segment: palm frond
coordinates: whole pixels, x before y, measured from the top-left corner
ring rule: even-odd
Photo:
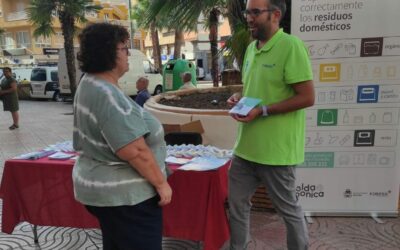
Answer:
[[[57,10],[56,2],[52,1],[40,0],[32,0],[30,4],[27,9],[27,14],[30,21],[36,28],[33,34],[36,37],[42,35],[46,37],[50,36],[54,32],[52,28],[52,22],[53,18],[52,14]]]
[[[235,31],[225,42],[225,43],[224,47],[220,49],[219,54],[220,56],[224,55],[228,60],[228,65],[232,65],[235,58],[238,65],[241,70],[241,68],[244,57],[245,52],[247,47],[252,40],[249,32],[247,27],[248,26],[243,24],[241,25],[238,24],[236,28],[235,27]]]
[[[97,12],[101,10],[103,6],[92,4],[94,3],[90,0],[78,0],[74,1],[68,0],[62,0],[65,1],[63,11],[70,14],[72,16],[74,16],[76,21],[82,23],[88,22],[85,16],[87,12]]]
[[[33,36],[36,37],[36,38],[40,36],[49,37],[53,34],[55,33],[51,25],[52,24],[46,23],[41,23],[43,24],[39,24],[35,30],[34,29]]]

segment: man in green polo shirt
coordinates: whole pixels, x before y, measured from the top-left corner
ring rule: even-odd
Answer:
[[[287,229],[287,247],[291,250],[300,250],[308,248],[308,233],[303,213],[297,201],[295,190],[295,165],[302,163],[304,159],[305,113],[303,109],[313,105],[314,101],[313,77],[310,61],[305,47],[302,41],[296,37],[285,33],[279,27],[279,23],[285,12],[286,5],[284,0],[249,0],[244,13],[254,41],[248,46],[245,56],[242,70],[243,92],[235,94],[228,99],[228,103],[232,105],[236,104],[242,96],[261,99],[261,105],[251,110],[247,116],[231,115],[239,124],[238,135],[234,149],[234,157],[229,174],[229,195],[231,238],[230,245],[231,249],[246,249],[249,239],[249,218],[251,205],[250,200],[256,189],[261,183],[265,185],[276,209],[283,218]]]

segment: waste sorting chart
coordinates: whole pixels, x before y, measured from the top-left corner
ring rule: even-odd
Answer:
[[[305,43],[312,61],[315,91],[315,105],[307,110],[307,125],[305,162],[298,167],[296,192],[304,211],[310,215],[349,215],[394,216],[398,214],[398,206],[400,179],[399,115],[400,109],[400,28],[399,21],[400,0],[297,0],[292,2],[291,33],[302,39]]]

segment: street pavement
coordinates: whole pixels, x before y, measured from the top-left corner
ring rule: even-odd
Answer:
[[[60,103],[49,101],[20,101],[20,128],[12,131],[7,128],[13,123],[9,112],[0,112],[0,177],[2,176],[4,161],[17,155],[41,149],[51,144],[72,139],[73,120],[71,103]],[[313,217],[314,223],[308,225],[310,238],[310,250],[400,250],[400,218],[382,218],[382,224],[376,222],[370,218],[336,217]],[[38,227],[39,239],[39,246],[33,244],[32,225],[24,222],[17,226],[12,235],[0,233],[0,250],[41,249],[69,249],[73,250],[82,249],[101,249],[101,233],[98,229],[88,230],[70,228]],[[251,215],[251,240],[248,250],[279,250],[286,249],[285,244],[286,237],[284,224],[276,213],[269,211],[253,211]],[[201,243],[168,238],[163,241],[163,249],[170,250],[201,249]],[[227,243],[223,249],[228,249]]]
[[[20,154],[42,149],[48,145],[67,140],[71,140],[73,127],[72,104],[70,103],[55,102],[51,101],[20,101],[20,125],[19,129],[11,131],[7,128],[12,124],[12,120],[10,112],[2,112],[2,104],[0,104],[1,111],[0,112],[0,166],[3,166],[5,160]]]

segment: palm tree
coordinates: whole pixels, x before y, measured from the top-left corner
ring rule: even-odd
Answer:
[[[184,43],[184,31],[189,31],[194,30],[194,25],[187,27],[183,26],[179,23],[172,21],[170,17],[176,15],[176,13],[174,13],[174,9],[167,9],[164,0],[139,0],[139,4],[135,6],[133,13],[135,13],[133,19],[137,20],[139,27],[146,29],[150,29],[153,45],[153,54],[155,62],[159,61],[161,66],[161,54],[159,53],[160,49],[158,40],[158,36],[155,35],[154,30],[163,29],[174,30],[175,34],[174,49],[174,59],[181,58],[181,48]]]
[[[217,42],[218,34],[218,21],[221,10],[225,4],[225,0],[205,0],[201,1],[193,0],[155,0],[152,2],[152,6],[144,19],[151,20],[155,14],[163,19],[168,20],[165,24],[170,28],[181,27],[184,31],[193,30],[197,25],[198,19],[202,13],[207,19],[207,26],[210,31],[210,35],[209,36],[210,40],[212,63],[212,69],[211,69],[213,78],[214,86],[218,86],[218,46]]]
[[[158,20],[155,18],[149,22],[145,23],[143,21],[143,17],[145,14],[150,5],[150,1],[148,0],[139,0],[132,10],[131,18],[137,21],[139,27],[150,30],[150,34],[152,42],[153,50],[153,54],[154,64],[157,71],[160,72],[162,71],[162,67],[161,54],[158,35],[158,30],[157,30],[160,25]]]
[[[212,62],[211,66],[211,70],[213,82],[213,86],[218,87],[219,76],[218,55],[218,28],[219,22],[218,20],[221,13],[221,11],[217,8],[212,8],[209,12],[208,16],[209,32],[210,30],[209,36],[211,51],[211,58]]]
[[[1,35],[6,31],[4,29],[0,28],[0,35]],[[2,73],[1,72],[1,74],[2,74]]]
[[[158,31],[156,27],[156,23],[154,22],[153,21],[150,25],[150,30],[153,47],[153,52],[154,62],[156,66],[156,68],[158,72],[162,72],[162,64],[160,47],[159,42]]]
[[[182,56],[181,50],[182,46],[185,42],[184,37],[184,33],[182,29],[177,27],[175,29],[174,52],[173,59],[181,58]]]
[[[225,43],[225,45],[220,52],[222,54],[228,53],[228,60],[231,65],[235,59],[240,69],[243,62],[243,58],[247,47],[251,40],[250,34],[248,30],[246,20],[242,14],[242,12],[246,7],[245,1],[235,0],[227,0],[227,13],[226,15],[228,18],[231,30],[231,35]]]
[[[87,21],[84,13],[101,10],[100,6],[93,5],[92,0],[31,0],[31,5],[26,9],[30,20],[37,27],[34,32],[34,36],[36,37],[41,35],[47,37],[54,33],[52,26],[53,18],[57,16],[61,24],[61,28],[64,38],[64,45],[66,57],[68,76],[69,75],[71,95],[74,96],[76,91],[75,70],[75,57],[73,40],[76,29],[75,24],[77,22],[83,23]]]

